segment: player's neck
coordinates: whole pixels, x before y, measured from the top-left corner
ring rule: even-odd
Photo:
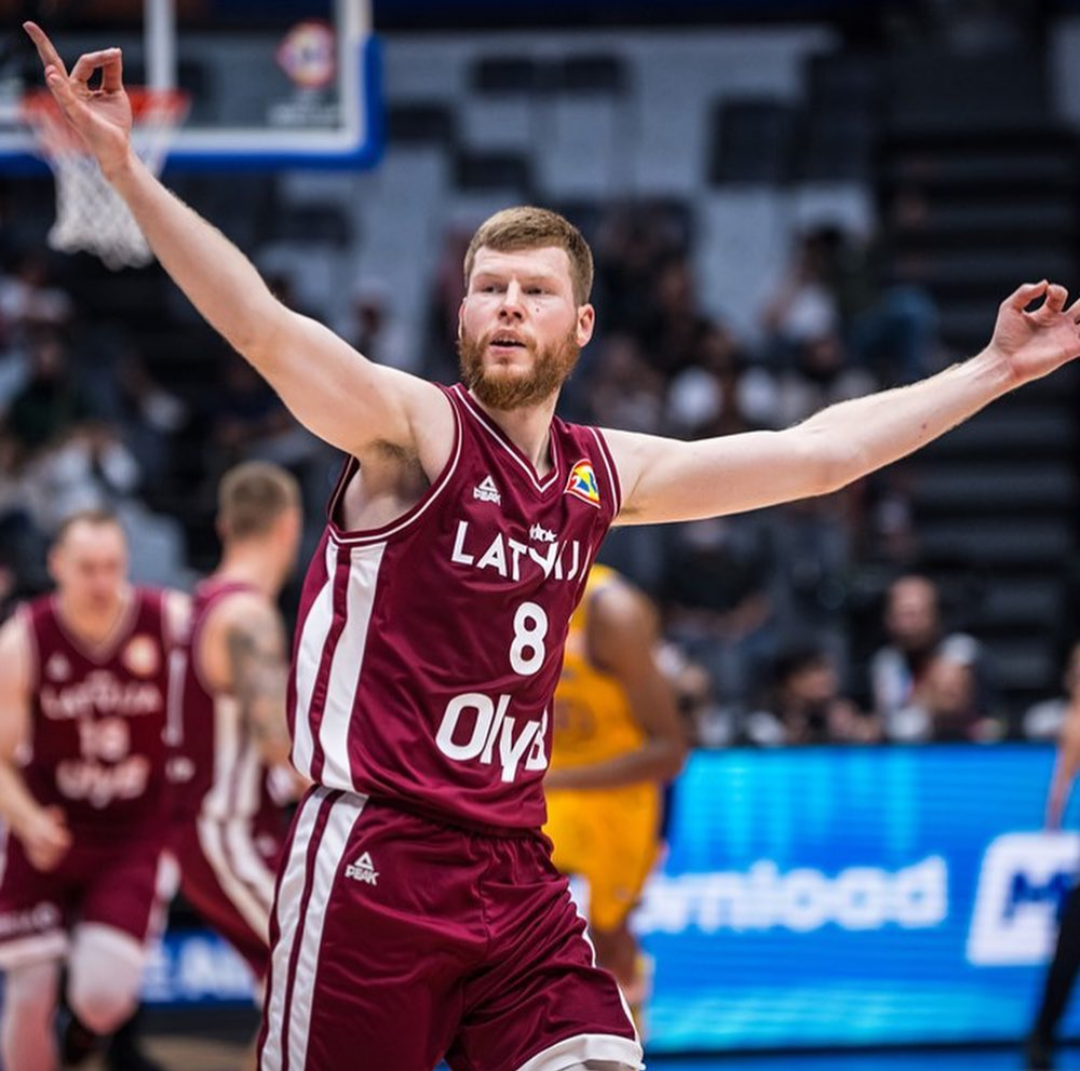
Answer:
[[[80,641],[91,646],[105,645],[117,632],[127,615],[132,597],[132,590],[126,587],[117,600],[100,608],[74,605],[62,592],[58,592],[56,604],[58,615],[64,628]]]
[[[284,581],[281,568],[273,556],[264,548],[253,543],[239,545],[226,550],[214,575],[217,579],[246,584],[271,598],[277,598]]]
[[[494,409],[485,405],[473,396],[477,403],[494,423],[498,426],[530,462],[541,480],[551,471],[550,442],[551,425],[558,397],[557,392],[536,405],[509,410]]]

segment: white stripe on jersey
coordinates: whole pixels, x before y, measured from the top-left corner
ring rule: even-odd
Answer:
[[[172,650],[169,659],[168,684],[166,708],[166,727],[164,733],[164,739],[167,745],[175,747],[183,743],[184,737],[183,711],[184,689],[188,663],[186,650],[180,646]]]
[[[310,779],[314,749],[310,718],[310,701],[322,661],[322,655],[333,620],[333,602],[336,556],[336,546],[332,540],[327,540],[326,549],[327,580],[314,600],[304,621],[297,647],[295,681],[296,690],[293,761],[298,772]]]
[[[245,821],[218,822],[201,816],[197,821],[197,831],[200,848],[214,875],[231,903],[246,922],[265,942],[269,943],[269,912],[272,901],[274,877],[262,862],[252,842],[249,824]]]
[[[379,570],[386,544],[350,547],[350,566],[347,576],[346,607],[346,622],[335,649],[328,684],[327,694],[319,735],[324,761],[320,783],[355,792],[350,769],[348,738],[356,694],[362,671]]]
[[[367,801],[364,795],[344,794],[332,803],[320,840],[315,847],[311,876],[311,893],[301,917],[302,901],[309,864],[310,841],[318,814],[329,791],[321,788],[315,790],[303,804],[280,883],[277,908],[280,937],[272,957],[270,998],[267,1005],[267,1038],[260,1061],[261,1071],[277,1071],[282,1065],[284,1049],[287,1045],[290,1068],[300,1069],[305,1067],[322,932],[335,877],[339,873],[351,832]],[[288,1023],[284,1021],[286,992],[289,986],[289,967],[298,943]]]
[[[218,818],[224,818],[231,815],[232,794],[234,775],[242,745],[239,702],[234,696],[218,695],[212,699],[213,713],[213,775],[211,787],[202,801],[201,814]]]

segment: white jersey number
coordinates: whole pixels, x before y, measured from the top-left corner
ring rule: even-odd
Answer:
[[[515,673],[525,676],[533,675],[541,668],[546,653],[544,642],[548,629],[548,617],[540,606],[531,602],[525,602],[518,607],[514,617],[514,637],[510,650],[510,664]]]

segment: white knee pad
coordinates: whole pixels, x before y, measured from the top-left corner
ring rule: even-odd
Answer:
[[[85,1027],[98,1034],[109,1034],[129,1018],[136,1008],[146,956],[145,947],[129,935],[108,926],[97,924],[86,924],[75,927],[68,963],[67,999],[71,1009]]]

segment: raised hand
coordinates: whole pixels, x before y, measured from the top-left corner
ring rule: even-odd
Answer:
[[[131,105],[122,83],[122,58],[120,49],[114,48],[83,54],[77,61],[69,74],[61,58],[46,34],[34,22],[24,22],[24,28],[35,44],[43,65],[46,84],[68,122],[76,130],[95,157],[106,175],[129,157],[132,120]],[[88,83],[99,69],[101,73],[100,87],[94,90]]]
[[[1042,377],[1080,355],[1080,301],[1066,308],[1068,295],[1065,287],[1044,282],[1023,285],[1001,303],[990,348],[1006,361],[1009,372],[1017,385]],[[1045,297],[1043,304],[1031,311],[1025,311],[1028,305],[1040,297]]]

